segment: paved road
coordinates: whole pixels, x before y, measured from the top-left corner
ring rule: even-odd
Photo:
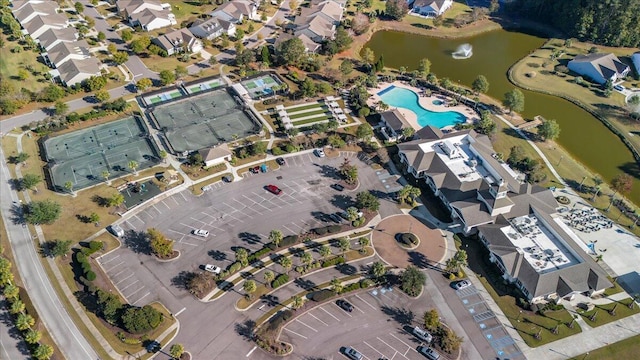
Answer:
[[[18,199],[17,193],[9,187],[10,178],[5,155],[0,148],[0,201],[0,209],[15,258],[20,260],[16,265],[25,286],[39,315],[66,359],[98,359],[97,355],[69,317],[49,280],[41,262],[33,240],[28,228],[22,226],[20,221],[15,221],[15,204]]]
[[[14,325],[12,317],[7,309],[8,303],[4,300],[0,300],[0,359],[15,360],[25,359],[30,359],[30,353],[25,342],[23,341],[19,331]]]

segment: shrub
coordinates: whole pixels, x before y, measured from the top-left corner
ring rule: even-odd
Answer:
[[[353,227],[359,227],[363,225],[366,219],[363,217],[359,217],[359,218],[353,221],[352,224]]]
[[[288,282],[289,280],[289,276],[286,274],[280,274],[272,281],[271,285],[274,289]]]
[[[92,252],[96,252],[102,249],[103,247],[103,243],[100,241],[90,241],[89,246]]]
[[[328,234],[329,233],[336,233],[340,231],[341,230],[341,226],[339,225],[331,225],[327,227]]]
[[[449,273],[448,275],[448,279],[451,280],[452,280],[456,279],[456,275],[453,273]]]
[[[80,262],[82,270],[85,274],[92,270],[92,268],[89,262],[85,261],[81,263]]]
[[[276,146],[271,149],[272,154],[275,156],[281,155],[285,153],[281,148]]]
[[[75,255],[76,262],[81,263],[86,261],[86,257],[83,253],[79,252],[78,251]]]
[[[90,270],[86,273],[86,279],[89,281],[93,281],[97,278],[96,273]]]
[[[312,230],[318,235],[325,235],[327,232],[327,228],[325,227],[320,227],[322,228],[317,228]]]
[[[410,233],[403,233],[401,236],[401,241],[406,244],[409,245],[416,245],[418,244],[418,240],[416,236],[414,234]]]
[[[360,282],[356,282],[349,285],[344,288],[343,292],[349,292],[354,291],[362,288]]]
[[[360,282],[360,287],[362,288],[366,288],[370,287],[374,284],[372,280],[368,279],[362,279]]]
[[[313,301],[320,302],[324,301],[334,296],[335,294],[334,292],[328,289],[322,289],[324,290],[317,291],[312,294],[311,298]]]
[[[126,344],[133,345],[137,345],[141,343],[141,340],[136,338],[125,338],[121,340]]]
[[[256,262],[254,261],[258,260],[266,254],[272,251],[272,249],[268,246],[272,244],[268,244],[268,245],[255,252],[248,256],[248,262],[251,263]]]
[[[142,307],[131,307],[125,310],[121,319],[126,330],[131,333],[142,333],[155,328],[162,322],[163,318],[162,314],[149,305]]]
[[[232,263],[228,268],[229,273],[232,274],[238,271],[242,268],[242,264],[240,262],[236,261],[237,262]]]
[[[337,265],[339,264],[343,264],[345,261],[344,257],[340,256],[330,259],[326,260],[325,259],[322,263],[321,267],[324,268]]]
[[[296,244],[298,241],[298,236],[296,235],[288,235],[290,236],[285,236],[280,243],[279,246],[283,248],[286,247]]]

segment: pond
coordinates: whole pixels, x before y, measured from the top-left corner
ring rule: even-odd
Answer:
[[[446,77],[453,81],[469,86],[478,75],[485,75],[490,84],[488,95],[501,100],[506,92],[515,87],[507,78],[508,68],[545,42],[546,38],[514,31],[498,30],[471,37],[460,39],[443,39],[392,31],[381,31],[374,34],[372,38],[365,46],[370,48],[378,56],[383,53],[386,66],[396,68],[405,67],[410,71],[416,69],[421,58],[427,58],[432,62],[431,71],[440,79]],[[525,110],[523,114],[528,120],[539,114],[548,119],[555,119],[560,125],[562,131],[558,141],[572,156],[608,181],[625,170],[632,175],[638,174],[633,170],[638,167],[632,154],[619,138],[610,131],[598,120],[585,110],[563,99],[521,89],[525,96]],[[472,44],[474,54],[468,59],[453,59],[452,54],[461,44]],[[635,179],[632,193],[628,196],[635,204],[640,204],[640,181]]]

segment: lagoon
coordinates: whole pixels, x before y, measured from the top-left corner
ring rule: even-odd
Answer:
[[[546,38],[514,31],[497,30],[471,37],[452,40],[436,38],[394,31],[380,31],[374,34],[372,38],[365,46],[373,50],[376,56],[384,55],[385,65],[396,69],[404,66],[410,71],[416,69],[421,58],[427,58],[432,62],[431,70],[440,79],[445,77],[470,87],[474,79],[480,74],[486,76],[490,84],[488,95],[501,100],[506,92],[516,87],[508,81],[507,72],[511,66],[544,43]],[[537,114],[549,119],[555,119],[560,125],[562,131],[557,142],[583,164],[600,175],[608,182],[622,171],[637,168],[635,159],[630,151],[619,138],[606,128],[601,122],[586,111],[568,101],[555,97],[521,89],[525,96],[525,110],[522,115],[531,120]],[[473,56],[468,59],[454,60],[451,55],[459,46],[466,43],[471,44],[473,48]],[[640,182],[636,177],[630,199],[640,205]]]

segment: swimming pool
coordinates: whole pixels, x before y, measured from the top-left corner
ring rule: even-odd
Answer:
[[[464,123],[467,119],[463,114],[454,111],[440,112],[436,112],[430,111],[422,107],[419,103],[419,99],[417,94],[411,90],[393,86],[395,87],[385,89],[378,93],[382,101],[393,107],[403,108],[414,112],[417,116],[418,124],[422,127],[430,125],[439,128],[450,126],[460,123]]]

